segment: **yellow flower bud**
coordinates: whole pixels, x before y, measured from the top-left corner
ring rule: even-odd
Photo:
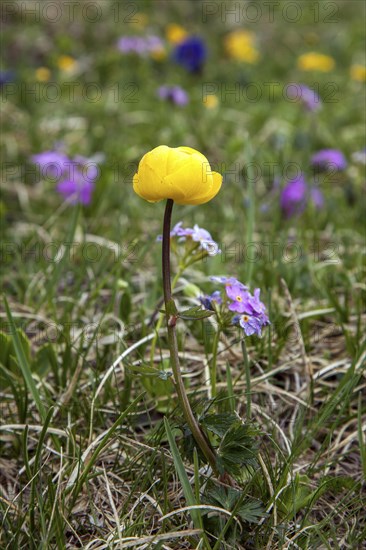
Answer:
[[[219,173],[213,172],[206,157],[196,150],[189,147],[183,147],[171,148],[162,144],[144,155],[139,164],[137,173],[133,176],[133,188],[138,195],[149,202],[156,202],[166,199],[173,199],[177,204],[190,205],[202,204],[208,202],[219,192],[222,182],[222,177]]]

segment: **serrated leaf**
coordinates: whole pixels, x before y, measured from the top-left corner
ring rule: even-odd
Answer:
[[[218,450],[218,463],[220,468],[224,471],[232,475],[237,476],[241,474],[243,467],[257,467],[257,457],[258,441],[254,438],[258,435],[258,431],[253,425],[243,424],[239,421],[234,425],[225,433]]]
[[[244,521],[251,523],[258,523],[264,517],[266,517],[265,509],[261,502],[251,498],[248,498],[242,503],[237,511],[237,515]]]
[[[213,414],[205,416],[201,419],[201,423],[210,431],[222,438],[225,434],[232,426],[238,422],[238,418],[236,414],[230,413],[220,413],[218,414]]]
[[[214,313],[213,311],[209,311],[201,308],[201,306],[195,306],[193,307],[178,313],[178,315],[181,319],[188,320],[199,320],[207,318],[215,314]]]
[[[231,512],[233,512],[243,495],[240,490],[230,487],[218,486],[211,484],[205,495],[205,503],[210,504],[217,505]],[[258,523],[266,514],[262,502],[253,498],[246,497],[236,510],[235,515],[244,521],[251,523]]]

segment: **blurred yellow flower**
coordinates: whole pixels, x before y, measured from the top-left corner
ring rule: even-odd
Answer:
[[[75,69],[77,65],[77,61],[73,58],[70,56],[66,55],[62,55],[58,58],[57,62],[58,68],[63,71],[67,72],[71,72]]]
[[[259,58],[259,53],[255,45],[255,36],[253,32],[241,29],[230,32],[224,39],[224,45],[226,52],[231,58],[248,63],[256,63]]]
[[[131,26],[137,29],[142,30],[147,26],[149,19],[148,20],[148,15],[145,13],[142,12],[131,15],[128,17],[130,26]]]
[[[335,66],[335,62],[333,58],[327,55],[322,54],[315,52],[309,52],[299,56],[297,63],[298,68],[305,71],[315,71],[328,72],[332,70]]]
[[[49,81],[50,77],[51,77],[51,73],[49,69],[45,67],[40,67],[36,69],[35,73],[35,77],[37,81],[41,82],[45,82]]]
[[[351,79],[357,81],[361,82],[365,82],[366,80],[366,66],[359,64],[353,64],[350,69],[350,73]]]
[[[166,37],[169,42],[173,44],[178,44],[184,40],[188,35],[187,31],[181,26],[177,24],[173,23],[170,24],[166,26]]]
[[[204,106],[208,109],[213,109],[217,107],[219,102],[218,98],[217,96],[213,94],[208,94],[210,95],[206,95],[203,99],[203,102]]]
[[[153,49],[150,53],[151,58],[155,60],[156,61],[161,61],[165,59],[167,55],[166,51],[164,47],[158,47],[160,48]]]
[[[196,150],[189,147],[183,147],[171,148],[162,144],[144,155],[139,164],[137,173],[133,176],[133,189],[142,198],[150,202],[156,202],[166,199],[173,199],[177,204],[192,205],[202,204],[209,201],[219,192],[222,182],[222,177],[219,173],[213,172],[206,157]]]

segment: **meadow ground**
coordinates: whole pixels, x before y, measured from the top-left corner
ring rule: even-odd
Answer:
[[[146,1],[12,2],[1,2],[2,31],[1,98],[2,197],[0,207],[2,234],[2,283],[0,349],[0,547],[6,549],[142,548],[201,549],[366,549],[365,270],[365,3],[361,1],[267,2]],[[143,155],[160,144],[191,147],[205,154],[213,170],[224,175],[221,190],[210,202],[196,206],[173,206],[173,224],[206,229],[218,245],[207,252],[201,232],[171,237],[174,298],[179,311],[200,305],[200,297],[221,291],[219,300],[203,302],[220,314],[202,319],[180,318],[177,323],[178,351],[189,401],[218,457],[219,469],[232,477],[216,476],[195,443],[177,401],[162,313],[161,241],[164,203],[147,203],[133,192],[132,178]],[[257,313],[248,311],[254,332],[233,323],[224,287],[211,276],[235,277],[253,290],[259,288],[270,322],[259,334]]]

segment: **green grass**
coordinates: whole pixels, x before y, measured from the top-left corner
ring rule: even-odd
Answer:
[[[0,350],[0,547],[6,549],[126,548],[275,549],[356,549],[365,547],[365,469],[366,461],[365,359],[364,166],[351,159],[354,152],[364,148],[364,84],[349,79],[350,64],[363,62],[361,2],[337,2],[337,22],[314,22],[314,14],[302,4],[302,18],[294,24],[284,22],[281,1],[272,24],[264,17],[255,24],[243,23],[256,33],[261,59],[257,65],[241,65],[224,57],[221,39],[230,28],[218,14],[203,21],[203,2],[172,2],[164,12],[148,1],[131,3],[149,16],[148,32],[163,36],[166,23],[179,22],[205,38],[211,53],[202,75],[189,75],[170,60],[124,58],[113,46],[120,35],[141,32],[132,25],[115,22],[110,2],[103,1],[102,19],[96,25],[81,18],[79,30],[63,17],[58,23],[23,21],[18,12],[4,26],[3,68],[17,71],[15,93],[1,102],[2,122],[2,279]],[[193,146],[203,152],[224,178],[222,190],[214,201],[198,207],[174,207],[173,220],[205,227],[220,245],[222,254],[191,265],[177,282],[174,295],[180,311],[196,305],[192,284],[205,293],[216,289],[209,275],[228,275],[260,288],[272,322],[261,338],[249,337],[243,350],[237,328],[221,329],[218,345],[213,320],[177,322],[178,343],[186,387],[195,412],[224,461],[240,440],[241,466],[233,488],[215,481],[182,420],[169,371],[169,356],[165,327],[159,330],[152,359],[151,348],[162,303],[161,248],[155,237],[162,232],[163,204],[147,204],[132,192],[132,176],[143,153],[160,144]],[[70,154],[105,155],[90,207],[74,208],[64,204],[52,181],[36,176],[29,155],[52,148],[57,141],[64,141]],[[340,148],[348,159],[348,170],[319,178],[326,204],[319,213],[310,207],[299,217],[284,220],[272,187],[274,175],[283,180],[284,170],[296,162],[311,180],[310,155],[321,148]],[[34,70],[41,65],[51,68],[53,81],[64,87],[67,80],[80,83],[72,102],[64,92],[57,102],[37,101],[20,85],[35,86]],[[282,98],[281,91],[288,82],[317,83],[324,107],[314,116]],[[296,67],[297,56],[311,49],[334,56],[337,67],[330,73],[301,73]],[[186,109],[156,100],[156,88],[163,83],[181,84],[191,96]],[[256,102],[224,94],[225,86],[245,86],[252,81],[260,85],[264,95]],[[57,57],[71,54],[81,65],[76,75],[66,76],[57,69]],[[202,106],[202,91],[209,82],[217,85],[218,107],[212,111]],[[86,101],[81,92],[89,82],[97,83],[103,94],[97,102]],[[210,366],[216,364],[217,397],[210,402]],[[128,102],[126,83],[136,86],[137,102]],[[267,82],[279,82],[273,99],[265,94]],[[329,101],[329,83],[336,88],[336,102]],[[119,102],[113,101],[117,83],[122,95]],[[180,262],[173,256],[173,276]]]

